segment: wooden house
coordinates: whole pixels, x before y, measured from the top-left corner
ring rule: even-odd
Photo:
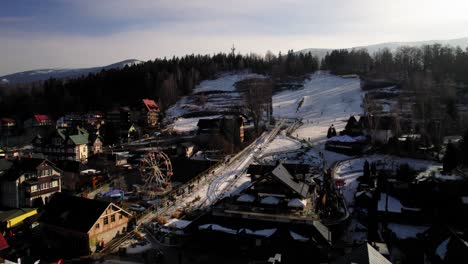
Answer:
[[[36,136],[33,140],[34,153],[42,153],[52,160],[73,160],[85,163],[87,161],[88,155],[89,134],[85,129],[77,127],[72,129],[65,129],[59,128],[54,130],[52,133],[45,137]]]
[[[154,100],[148,99],[143,99],[142,102],[143,102],[142,115],[144,122],[143,122],[145,126],[150,127],[156,127],[158,123],[159,118],[160,110],[158,106]]]
[[[47,203],[51,195],[61,191],[61,177],[62,171],[56,167],[53,163],[46,159],[32,158],[22,158],[11,161],[4,160],[11,164],[5,164],[9,167],[4,170],[0,177],[0,195],[1,199],[0,204],[5,207],[11,208],[32,207],[37,207]]]
[[[62,194],[55,194],[39,219],[39,223],[43,226],[43,241],[53,248],[62,252],[64,257],[74,257],[88,255],[104,246],[115,237],[126,232],[131,214],[113,203]]]

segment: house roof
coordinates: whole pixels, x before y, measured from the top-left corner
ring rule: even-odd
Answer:
[[[4,123],[15,123],[15,120],[11,118],[1,118],[1,122]]]
[[[47,121],[52,120],[48,117],[50,116],[45,115],[41,115],[37,114],[39,115],[34,115],[34,117],[38,123],[42,123],[43,121]]]
[[[367,264],[390,264],[392,263],[388,260],[375,249],[370,245],[366,243],[352,250],[351,253],[345,255],[333,262],[333,264],[348,264],[352,263]]]
[[[72,230],[84,233],[89,231],[99,218],[112,203],[104,201],[90,199],[68,195],[60,193],[55,193],[49,203],[45,206],[43,214],[39,217],[39,222]]]
[[[89,137],[89,133],[83,128],[77,128],[75,129],[57,129],[57,132],[60,137],[64,140],[68,139],[67,138],[67,137],[76,145],[88,144]]]
[[[307,198],[308,197],[309,187],[305,182],[301,182],[295,181],[294,177],[290,174],[286,168],[281,164],[280,164],[272,171],[272,175],[273,175],[291,189],[303,198]]]
[[[24,173],[27,172],[36,171],[38,166],[45,162],[49,164],[50,166],[59,171],[61,171],[60,169],[55,166],[55,164],[48,160],[43,158],[24,158],[23,156],[23,158],[15,160],[11,163],[11,167],[6,170],[4,174],[7,180],[15,180]]]
[[[159,109],[157,105],[154,100],[148,99],[143,99],[143,102],[149,112],[159,112]]]

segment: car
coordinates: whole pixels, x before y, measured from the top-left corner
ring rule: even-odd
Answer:
[[[132,204],[128,209],[132,211],[142,212],[146,210],[147,209],[139,204]]]

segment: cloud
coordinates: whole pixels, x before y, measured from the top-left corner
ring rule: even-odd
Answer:
[[[59,6],[54,13],[35,14],[34,23],[20,23],[30,18],[5,16],[0,18],[0,75],[21,70],[49,67],[79,67],[103,65],[130,58],[147,60],[158,57],[196,53],[209,54],[221,51],[228,52],[233,43],[241,53],[254,52],[262,54],[268,49],[275,52],[313,47],[324,48],[341,48],[393,41],[409,41],[466,37],[468,18],[464,13],[468,8],[468,2],[461,0],[438,1],[434,0],[390,1],[360,0],[331,0],[327,1],[309,0],[241,0],[233,1],[211,0],[164,0],[160,1],[150,0],[129,1],[121,0],[82,0],[78,1],[64,0],[53,0]],[[18,27],[1,26],[8,23],[19,23]]]
[[[0,25],[3,24],[8,24],[22,22],[28,22],[32,20],[33,18],[34,17],[26,16],[0,16]]]

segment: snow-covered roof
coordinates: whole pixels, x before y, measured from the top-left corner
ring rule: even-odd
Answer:
[[[264,229],[253,231],[255,230],[246,229],[242,229],[238,232],[245,231],[246,234],[259,236],[264,237],[269,237],[273,235],[277,230],[276,228],[272,229]]]
[[[398,199],[388,195],[388,212],[401,213],[403,207],[401,203]],[[381,193],[380,198],[378,202],[378,211],[383,212],[387,211],[386,210],[387,198],[387,194],[385,193]]]
[[[329,138],[328,141],[334,142],[351,143],[361,142],[366,140],[367,139],[363,136],[352,137],[347,135],[342,135],[344,136],[337,136]]]
[[[292,231],[289,231],[290,234],[293,239],[295,240],[304,242],[309,241],[309,238],[306,237]]]
[[[368,191],[358,191],[357,193],[356,191],[355,197],[358,197],[362,195],[366,195],[367,197],[372,198],[372,193],[371,193]]]
[[[261,204],[276,205],[280,203],[280,199],[276,197],[271,196],[267,196],[267,197],[261,199]]]
[[[421,226],[407,225],[392,223],[390,223],[386,226],[400,239],[417,238],[417,235],[425,232],[430,228],[427,226]]]
[[[237,234],[237,230],[232,229],[228,228],[215,224],[207,224],[199,226],[199,230],[206,230],[211,228],[211,230],[216,231],[217,231],[230,234]]]
[[[303,200],[295,198],[289,201],[287,206],[290,207],[300,208],[304,208],[307,204],[307,200]]]
[[[430,167],[425,171],[419,173],[415,179],[417,181],[423,181],[427,179],[435,179],[441,181],[456,181],[463,180],[465,179],[461,176],[457,175],[448,175],[443,173],[442,170],[442,166],[438,165],[434,165]]]
[[[273,175],[291,189],[302,197],[302,198],[306,198],[308,195],[309,190],[309,186],[304,182],[296,182],[293,177],[282,164],[279,164],[272,172]]]
[[[445,260],[445,258],[447,251],[447,247],[450,240],[450,238],[448,238],[442,242],[436,249],[436,255],[437,255],[442,259],[440,260]]]
[[[177,229],[183,229],[185,228],[193,222],[191,221],[183,220],[175,218],[169,221],[163,226],[168,227],[169,227]]]
[[[254,202],[256,198],[255,197],[255,196],[248,194],[243,194],[239,196],[236,200],[236,201],[241,202]]]

